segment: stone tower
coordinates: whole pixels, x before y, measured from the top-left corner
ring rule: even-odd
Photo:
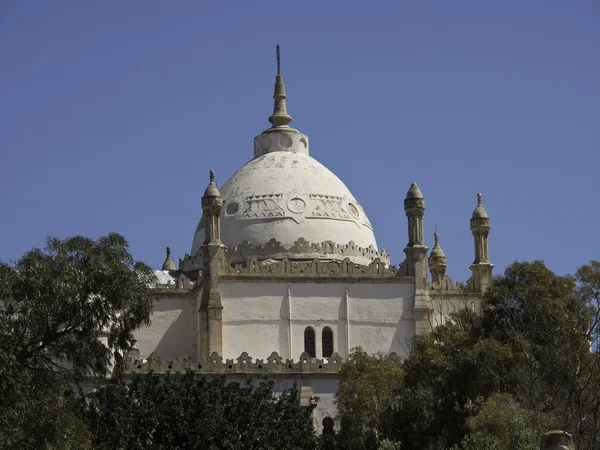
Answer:
[[[205,235],[204,243],[201,248],[203,266],[202,271],[202,282],[199,313],[200,313],[199,353],[205,358],[214,352],[222,354],[222,343],[223,339],[222,326],[222,313],[223,307],[219,287],[219,277],[224,268],[225,248],[220,238],[220,218],[223,202],[219,191],[214,181],[214,171],[210,169],[210,181],[202,198],[202,205]]]
[[[488,237],[491,226],[491,222],[487,213],[482,204],[482,194],[477,193],[478,204],[472,215],[470,222],[470,227],[474,240],[474,252],[475,256],[474,261],[470,268],[472,272],[472,278],[475,290],[482,293],[486,292],[490,285],[492,280],[492,270],[494,266],[489,259],[488,252]]]
[[[425,244],[424,235],[423,219],[425,210],[425,201],[419,188],[413,182],[404,201],[404,207],[408,221],[408,243],[404,251],[406,253],[407,275],[415,277],[415,296],[414,300],[413,311],[415,326],[415,333],[419,334],[430,331],[429,315],[431,311],[431,304],[429,296],[427,274],[427,256],[428,248]]]

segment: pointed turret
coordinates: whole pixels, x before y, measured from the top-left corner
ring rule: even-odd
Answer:
[[[425,210],[425,201],[421,192],[416,183],[413,182],[408,192],[404,201],[404,207],[408,221],[408,227],[409,239],[407,247],[412,247],[416,245],[425,245],[424,241],[423,218]]]
[[[427,256],[428,248],[425,244],[424,235],[423,219],[425,210],[425,201],[421,192],[416,183],[412,183],[404,201],[404,207],[408,221],[408,243],[404,250],[406,254],[406,267],[408,276],[414,276],[415,282],[415,289],[413,311],[415,326],[415,332],[418,334],[430,331],[429,316],[432,310],[429,295],[427,283]]]
[[[221,244],[220,237],[220,216],[223,205],[223,201],[219,191],[214,180],[214,171],[211,169],[209,173],[210,180],[202,198],[202,203],[203,215],[205,222],[205,238],[204,245],[212,243],[217,244]]]
[[[491,222],[487,212],[482,204],[482,196],[480,192],[477,195],[478,203],[472,215],[470,222],[470,227],[474,240],[474,261],[470,268],[473,274],[472,278],[475,290],[483,293],[487,290],[492,280],[492,270],[494,266],[489,259],[488,250],[488,237],[491,227]]]
[[[223,308],[219,286],[219,280],[225,264],[224,246],[220,239],[220,218],[223,202],[215,181],[214,171],[210,170],[210,179],[202,200],[203,217],[205,222],[205,239],[201,249],[203,266],[202,271],[202,287],[200,301],[200,320],[201,326],[199,335],[198,358],[206,358],[214,352],[222,354],[222,312]]]
[[[439,235],[437,231],[434,234],[435,243],[430,253],[428,261],[430,272],[432,277],[432,281],[437,283],[441,282],[446,272],[447,264],[447,259],[444,252],[439,244]]]
[[[165,271],[165,270],[169,271],[173,271],[177,270],[174,262],[172,258],[171,257],[171,252],[170,247],[166,247],[166,258],[164,262],[163,263],[162,268],[161,270]]]
[[[211,169],[209,172],[209,183],[206,189],[205,190],[203,197],[220,197],[220,193],[215,183],[214,178],[214,171]]]
[[[265,154],[280,151],[308,154],[308,137],[297,130],[289,126],[293,118],[287,112],[285,84],[281,73],[280,54],[280,49],[278,44],[276,48],[277,60],[277,72],[273,96],[274,102],[273,114],[268,118],[272,126],[254,139],[254,157],[257,158]]]

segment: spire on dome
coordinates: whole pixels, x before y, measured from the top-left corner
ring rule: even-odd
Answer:
[[[276,47],[277,63],[277,72],[273,99],[274,97],[274,106],[273,115],[269,117],[269,120],[272,124],[272,128],[283,127],[288,127],[292,120],[292,117],[287,113],[285,87],[280,69],[280,48],[278,44]]]
[[[173,260],[172,261],[170,247],[166,246],[166,258],[162,266],[162,270],[174,271],[177,270]]]

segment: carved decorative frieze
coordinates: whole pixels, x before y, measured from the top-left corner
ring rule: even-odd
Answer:
[[[286,255],[293,260],[296,255],[303,258],[310,257],[338,257],[338,259],[343,259],[347,257],[362,257],[371,261],[378,259],[388,265],[390,261],[390,256],[383,250],[379,252],[371,246],[364,248],[358,246],[352,241],[345,245],[336,244],[330,241],[319,243],[310,243],[301,237],[294,244],[291,248],[286,248],[279,242],[274,239],[263,245],[253,245],[246,241],[236,247],[229,248],[226,252],[232,262],[240,262],[240,260],[248,260],[253,257],[257,257],[269,255]]]
[[[354,263],[347,258],[342,261],[336,260],[321,260],[317,259],[309,260],[290,260],[288,257],[281,260],[259,260],[256,258],[252,258],[246,263],[239,263],[228,266],[226,275],[254,277],[274,276],[297,277],[336,277],[369,276],[392,277],[396,275],[395,271],[379,259],[375,259],[371,264],[367,266]]]
[[[357,274],[364,275],[383,274],[381,275],[397,274],[396,269],[390,266],[390,255],[383,250],[379,252],[371,246],[364,248],[358,246],[352,241],[345,245],[336,244],[330,241],[315,244],[307,242],[304,238],[299,238],[292,247],[287,248],[274,239],[263,245],[254,245],[245,240],[238,246],[226,249],[225,254],[228,262],[226,274],[258,274],[263,273],[287,275],[300,274],[304,276],[318,275],[322,273],[349,275]],[[194,256],[186,254],[184,258],[179,260],[179,266],[182,271],[199,270],[202,266],[201,248]],[[372,263],[368,265],[360,265],[352,261],[356,256]],[[265,266],[261,269],[252,269],[260,265]],[[318,268],[314,262],[319,261]]]
[[[312,374],[319,373],[337,373],[344,361],[337,353],[333,353],[331,357],[320,359],[311,357],[306,353],[302,353],[298,360],[284,359],[274,351],[267,359],[254,359],[245,352],[235,359],[224,359],[216,352],[212,353],[210,357],[195,363],[185,354],[173,360],[163,359],[155,352],[145,359],[139,359],[139,353],[135,350],[127,353],[125,360],[125,370],[130,373],[167,372],[180,372],[191,370],[203,373],[232,374],[249,374],[308,373]],[[398,366],[402,363],[401,358],[394,352],[385,357],[386,361]]]
[[[354,220],[350,215],[347,208],[347,205],[343,197],[332,196],[326,195],[310,194],[310,198],[313,204],[313,208],[308,217],[323,217],[347,220]]]
[[[259,219],[268,218],[285,217],[285,211],[280,205],[283,199],[283,194],[269,194],[267,195],[250,196],[246,197],[247,208],[243,212],[241,218],[244,219]]]

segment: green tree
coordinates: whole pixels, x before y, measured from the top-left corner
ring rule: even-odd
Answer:
[[[530,263],[515,263],[508,268],[503,276],[496,279],[487,295],[483,319],[488,334],[495,339],[512,346],[519,360],[510,374],[512,383],[510,391],[525,408],[536,413],[535,421],[539,430],[556,428],[570,431],[573,435],[577,448],[598,448],[598,366],[600,362],[597,351],[590,351],[598,340],[600,319],[599,314],[600,263],[594,261],[578,269],[576,276],[558,276],[552,272],[540,261]]]
[[[365,439],[369,432],[380,442],[385,438],[400,441],[403,449],[442,449],[459,443],[466,448],[495,448],[499,441],[488,429],[473,430],[469,423],[486,406],[486,400],[496,393],[510,393],[520,406],[510,409],[510,416],[503,423],[515,431],[514,439],[554,428],[563,429],[572,433],[579,449],[600,449],[600,360],[597,352],[600,339],[600,263],[594,261],[578,269],[575,276],[557,276],[540,261],[530,263],[515,263],[508,267],[503,275],[497,277],[485,297],[481,316],[465,309],[454,313],[448,322],[435,328],[430,334],[415,336],[409,356],[404,363],[398,377],[393,379],[383,371],[361,369],[353,371],[347,370],[342,377],[340,391],[343,396],[340,411],[344,411],[344,402],[353,406],[342,414],[342,432],[347,431],[347,439],[365,448],[373,448],[375,439]],[[367,402],[380,397],[368,391],[388,384],[393,386],[392,390],[387,390],[383,408],[371,408]],[[348,418],[348,426],[344,426],[344,417]]]
[[[134,375],[130,383],[106,386],[93,394],[88,405],[88,415],[94,440],[98,444],[106,444],[111,448],[125,448],[129,450],[195,449],[315,449],[318,445],[318,440],[313,428],[312,407],[300,407],[298,400],[298,390],[294,388],[277,395],[273,391],[273,381],[265,381],[256,385],[249,381],[244,385],[234,382],[227,382],[224,376],[208,376],[189,371],[185,373],[150,374]]]
[[[481,409],[470,421],[471,433],[464,438],[460,445],[453,448],[453,450],[539,450],[541,434],[531,426],[530,413],[525,410],[508,394],[497,394],[489,397]]]
[[[397,391],[396,426],[404,449],[436,449],[457,444],[468,431],[467,420],[477,412],[482,399],[505,387],[505,375],[515,363],[511,346],[487,337],[480,317],[466,308],[451,315],[451,321],[437,327],[429,334],[416,336],[410,354],[404,364],[404,378],[401,390]]]
[[[14,449],[39,448],[45,443],[55,446],[71,444],[73,448],[85,448],[87,432],[81,415],[78,395],[94,377],[108,375],[113,363],[118,370],[122,362],[121,354],[128,348],[128,338],[133,330],[148,323],[155,298],[151,285],[155,277],[149,267],[133,259],[124,238],[116,233],[94,240],[78,236],[63,240],[48,238],[44,249],[32,249],[13,264],[0,263],[0,420],[0,448]]]
[[[377,449],[384,439],[394,434],[393,411],[396,393],[402,382],[402,369],[389,361],[386,361],[382,355],[369,356],[359,348],[353,351],[340,370],[340,383],[336,398],[339,420],[341,427],[340,438],[343,445],[350,449]]]

